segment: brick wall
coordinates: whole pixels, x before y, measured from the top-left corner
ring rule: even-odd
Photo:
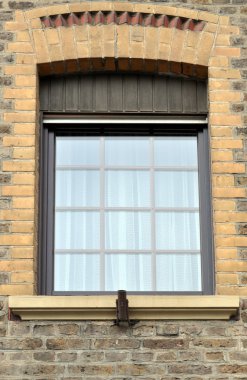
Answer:
[[[163,2],[114,3],[93,1],[90,6],[97,11],[117,7],[124,10],[149,13],[166,11],[180,16],[191,18],[199,17],[206,22],[206,28],[197,41],[188,31],[182,32],[173,28],[161,32],[127,25],[101,28],[88,26],[79,37],[73,34],[73,29],[43,29],[40,17],[52,14],[64,14],[82,9],[84,2],[74,5],[70,2],[54,1],[4,1],[0,1],[0,58],[1,62],[0,123],[0,295],[36,294],[37,249],[38,133],[38,69],[40,74],[94,70],[115,70],[114,61],[117,55],[121,70],[143,68],[147,71],[165,71],[203,76],[208,72],[209,84],[210,135],[212,167],[214,241],[215,245],[217,294],[247,296],[247,210],[246,191],[247,179],[246,170],[247,148],[246,140],[247,60],[247,6],[244,0],[190,0]],[[143,380],[160,379],[245,379],[247,371],[245,349],[247,345],[245,337],[245,310],[241,321],[218,322],[141,322],[133,328],[119,330],[109,322],[58,323],[15,322],[7,320],[7,297],[3,297],[0,303],[0,335],[1,379],[127,379],[138,377]],[[73,41],[74,49],[67,49],[68,41]],[[131,61],[127,58],[134,55],[136,59]],[[52,8],[53,3],[60,3],[56,8]],[[153,58],[157,59],[158,64],[154,64]],[[151,43],[158,40],[160,45]]]

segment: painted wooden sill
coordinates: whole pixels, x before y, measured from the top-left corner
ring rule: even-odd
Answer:
[[[177,320],[182,319],[199,320],[206,319],[204,320],[216,319],[227,320],[238,315],[239,303],[239,297],[235,296],[143,296],[128,296],[130,319],[137,320],[161,320],[172,319]],[[114,320],[116,313],[116,296],[109,296],[9,296],[9,307],[12,313],[18,316],[23,320]]]

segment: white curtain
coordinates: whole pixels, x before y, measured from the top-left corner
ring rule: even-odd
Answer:
[[[121,288],[130,291],[201,291],[200,235],[197,161],[197,144],[195,138],[165,137],[154,139],[154,155],[152,160],[150,137],[136,138],[105,138],[104,151],[106,165],[102,182],[100,167],[94,168],[89,166],[99,166],[100,156],[100,138],[71,138],[58,138],[57,145],[55,243],[55,291],[95,291],[99,290],[116,291]],[[104,278],[104,290],[100,287]],[[156,165],[151,168],[152,161]],[[156,283],[155,289],[151,286]]]

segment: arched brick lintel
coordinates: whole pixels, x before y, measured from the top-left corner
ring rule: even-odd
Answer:
[[[207,69],[210,59],[213,55],[215,42],[219,28],[230,23],[228,18],[204,12],[182,8],[172,7],[150,4],[135,4],[112,2],[85,2],[78,4],[67,4],[56,6],[40,8],[25,12],[25,18],[28,25],[38,66],[40,75],[91,70],[149,71],[203,77],[207,76]],[[84,22],[85,18],[75,21],[74,15],[87,14],[91,15],[105,13],[103,18],[98,17],[97,25],[91,22]],[[188,27],[190,21],[194,24],[203,23],[202,31]],[[148,15],[155,18],[156,25],[148,24],[143,17]],[[177,22],[157,24],[157,17],[169,19]],[[116,21],[116,16],[127,14],[126,22]],[[107,18],[108,12],[114,15],[113,21]],[[46,24],[44,19],[60,21]],[[135,12],[139,12],[140,17],[135,17]],[[63,24],[62,20],[65,16],[67,21]],[[132,20],[136,20],[137,24],[133,24]],[[127,17],[129,13],[131,20]],[[181,24],[178,20],[183,20]]]

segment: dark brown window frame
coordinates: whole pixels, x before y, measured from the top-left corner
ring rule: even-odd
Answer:
[[[189,125],[186,120],[186,116],[173,117],[176,123],[172,121],[170,125],[166,119],[170,117],[167,114],[158,116],[159,120],[164,120],[164,124],[156,123],[152,124],[157,118],[153,114],[142,115],[144,121],[150,118],[150,124],[135,124],[134,121],[137,115],[126,115],[126,121],[118,115],[108,115],[106,119],[111,119],[113,123],[108,126],[103,126],[102,121],[107,115],[87,115],[87,119],[90,120],[90,124],[80,123],[80,119],[81,115],[59,115],[47,114],[42,116],[42,120],[47,121],[47,116],[50,120],[55,119],[50,123],[42,122],[40,137],[41,137],[40,174],[40,204],[39,251],[39,279],[38,284],[39,290],[39,294],[54,295],[105,294],[111,294],[114,292],[53,292],[53,285],[54,265],[53,260],[54,224],[54,179],[55,135],[62,135],[141,135],[198,135],[198,141],[199,189],[200,199],[201,252],[202,272],[202,291],[198,292],[155,292],[155,294],[167,294],[171,295],[180,294],[192,295],[209,294],[214,294],[214,266],[212,237],[211,194],[209,162],[209,151],[208,132],[207,125],[196,121],[199,117],[190,115],[188,119],[194,122]],[[131,294],[154,294],[154,292],[128,292]],[[115,117],[122,122],[114,124]],[[69,124],[71,119],[76,122]],[[134,124],[129,124],[131,119]]]

